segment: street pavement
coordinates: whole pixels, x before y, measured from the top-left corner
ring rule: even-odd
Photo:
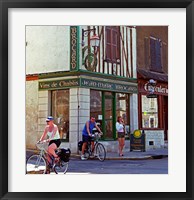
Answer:
[[[116,152],[106,152],[106,160],[137,160],[154,159],[159,159],[168,157],[168,148],[161,148],[159,149],[154,149],[146,150],[145,152],[137,151],[124,151],[124,156],[118,156],[120,155]],[[72,154],[71,157],[80,159],[80,155],[78,154]]]
[[[161,148],[157,149],[153,149],[147,150],[145,152],[137,151],[130,151],[125,150],[124,152],[124,156],[119,156],[117,152],[106,152],[106,160],[137,160],[154,159],[160,159],[168,157],[168,148]],[[34,153],[35,152],[31,150],[27,150],[26,153],[26,155],[27,159],[30,155]],[[75,158],[80,159],[80,154],[73,154],[72,152],[71,157],[77,159]]]

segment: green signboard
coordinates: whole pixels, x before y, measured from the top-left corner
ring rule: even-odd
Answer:
[[[132,93],[137,93],[137,86],[135,85],[129,85],[122,83],[114,83],[106,81],[96,80],[89,79],[85,78],[76,78],[72,79],[69,79],[59,80],[39,82],[39,90],[50,90],[67,88],[74,87],[79,87],[95,89],[100,90],[111,91],[115,92]]]
[[[79,63],[79,38],[78,40],[79,36],[79,28],[76,26],[70,26],[70,71],[74,71],[78,69]]]
[[[85,78],[81,78],[81,86],[84,87],[92,88],[94,89],[105,90],[118,92],[133,93],[137,93],[137,86],[135,85],[130,85],[123,83],[114,83],[106,81],[97,80],[87,79]]]
[[[74,86],[78,87],[80,84],[79,85],[79,80],[78,78],[76,79],[71,79],[59,80],[49,81],[43,82],[39,82],[39,90],[45,90],[54,89],[52,90],[56,89],[60,89],[74,87]]]

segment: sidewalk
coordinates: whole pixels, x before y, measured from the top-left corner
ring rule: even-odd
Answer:
[[[135,151],[126,151],[124,152],[124,156],[120,157],[117,152],[107,152],[106,155],[106,160],[137,160],[154,159],[159,159],[168,157],[168,148],[163,148],[159,149],[152,149],[145,151],[147,152]],[[80,159],[80,155],[78,154],[71,154],[71,157],[74,158]]]
[[[125,150],[124,152],[124,156],[120,157],[117,152],[106,152],[106,160],[137,160],[154,159],[160,159],[168,157],[168,148],[162,148],[158,149],[152,149],[148,150],[145,152],[137,151],[133,151]],[[28,157],[32,154],[36,152],[36,150],[27,150],[26,153],[27,153],[26,156]],[[80,159],[80,154],[73,154],[72,152],[71,157],[71,158],[78,159]]]

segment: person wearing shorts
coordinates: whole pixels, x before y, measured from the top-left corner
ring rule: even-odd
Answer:
[[[84,155],[84,151],[88,142],[91,141],[92,150],[93,152],[94,146],[94,142],[91,137],[92,133],[92,131],[94,128],[94,127],[102,134],[101,130],[100,129],[97,125],[95,121],[95,118],[93,117],[91,117],[90,120],[88,120],[84,126],[82,133],[82,142],[83,140],[82,150],[81,159],[84,160],[85,160]]]
[[[45,141],[49,143],[48,146],[48,153],[52,155],[55,159],[57,161],[59,159],[57,154],[55,152],[56,149],[60,146],[61,142],[59,133],[58,128],[56,124],[54,124],[54,119],[52,116],[48,116],[46,120],[47,124],[44,130],[43,134],[40,139],[39,141],[43,141],[46,136],[49,138]],[[47,156],[47,159],[50,164],[50,162],[51,160],[49,156]]]
[[[123,156],[123,150],[125,143],[125,127],[123,119],[121,116],[118,116],[116,124],[116,128],[118,135],[118,144],[119,156]]]

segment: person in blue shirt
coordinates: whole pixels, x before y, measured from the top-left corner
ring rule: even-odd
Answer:
[[[84,126],[83,130],[82,131],[82,142],[83,140],[82,151],[81,158],[82,160],[86,159],[84,157],[84,151],[86,147],[88,141],[91,141],[92,151],[94,150],[94,141],[91,140],[92,131],[94,128],[94,127],[102,134],[101,130],[100,129],[97,125],[95,121],[95,117],[91,117],[90,120],[88,120]]]

